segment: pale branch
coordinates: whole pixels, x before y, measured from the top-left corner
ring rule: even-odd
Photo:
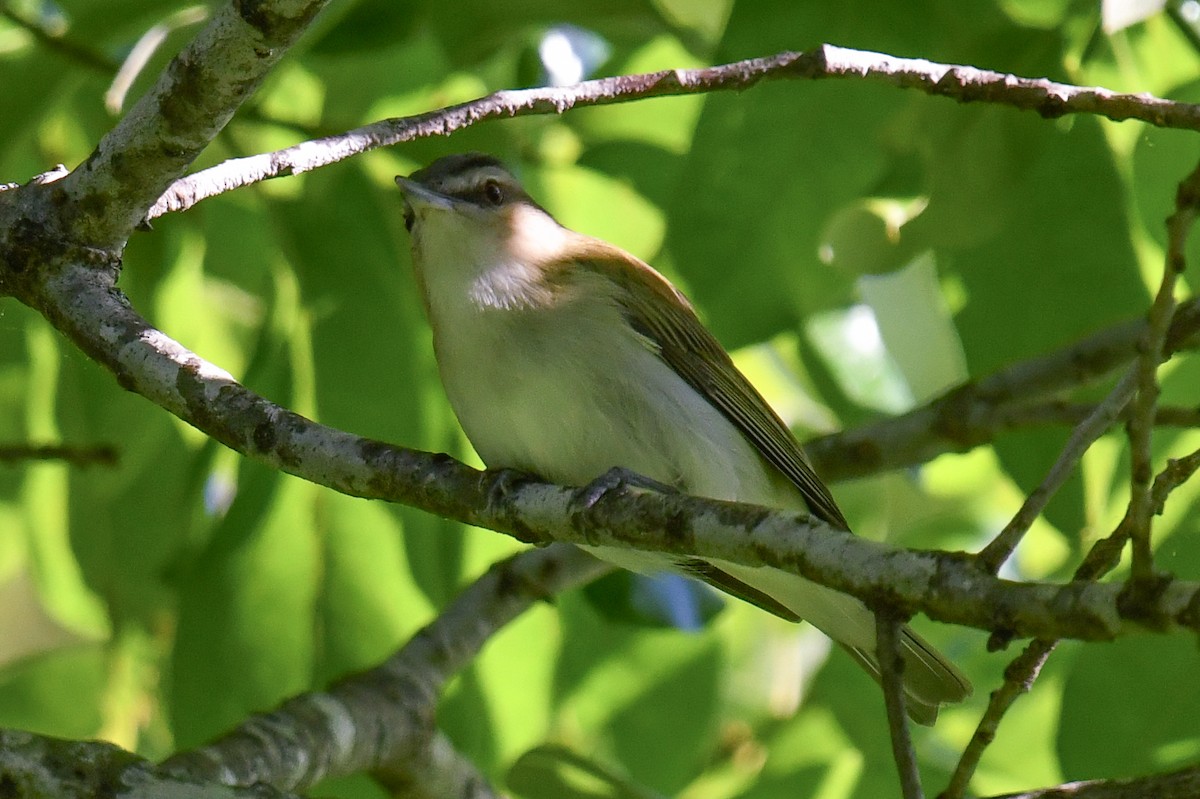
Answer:
[[[577,492],[543,484],[529,484],[494,506],[495,521],[506,520],[518,535],[537,540],[553,539],[589,545],[631,547],[673,555],[693,554],[732,561],[751,567],[768,566],[792,573],[855,596],[871,606],[889,606],[904,612],[922,612],[936,620],[986,630],[1014,630],[1020,636],[1106,641],[1139,629],[1166,630],[1180,626],[1200,631],[1200,583],[1164,578],[1153,593],[1130,593],[1120,585],[1073,582],[1059,585],[999,579],[981,570],[971,556],[960,553],[904,550],[831,529],[807,516],[680,495],[661,496],[620,490],[584,509],[578,506]]]
[[[305,142],[273,152],[228,161],[177,180],[149,210],[147,219],[186,209],[203,199],[268,179],[310,171],[374,149],[437,135],[445,136],[482,121],[530,115],[562,114],[573,108],[626,102],[655,97],[744,90],[764,80],[833,78],[873,80],[965,102],[985,102],[1037,112],[1048,119],[1074,113],[1097,114],[1116,121],[1134,119],[1162,127],[1200,130],[1200,106],[1139,94],[1124,94],[1097,87],[1083,87],[921,59],[899,58],[879,53],[822,45],[806,52],[787,52],[700,69],[681,69],[595,79],[570,86],[500,91],[475,100],[414,116],[379,121],[340,134]]]
[[[906,413],[807,441],[804,446],[819,474],[832,481],[918,465],[948,452],[965,452],[993,440],[1000,433],[1011,427],[1031,402],[1109,377],[1115,370],[1132,362],[1147,326],[1145,317],[1114,325],[1054,351],[1021,361],[951,389],[943,395]],[[1179,304],[1168,332],[1166,354],[1200,346],[1200,299],[1193,298]],[[1181,412],[1174,421],[1190,421],[1195,415]],[[1162,424],[1171,423],[1172,413],[1163,410]],[[1095,410],[1094,406],[1075,420],[1076,424]]]
[[[1200,795],[1200,766],[1190,766],[1173,772],[1119,780],[1096,780],[1072,782],[1057,786],[1018,793],[1013,793],[990,797],[987,799],[1143,799],[1148,796],[1157,799],[1194,799]]]
[[[245,99],[249,97],[328,0],[245,0],[223,4],[213,18],[169,65],[156,83],[103,138],[89,158],[62,180],[44,188],[42,201],[55,207],[62,228],[46,232],[103,252],[119,252],[150,206],[214,138]]]
[[[903,799],[925,799],[906,713],[906,703],[903,684],[904,662],[899,650],[899,630],[904,620],[888,609],[876,609],[876,652],[894,762],[896,763]]]
[[[1130,498],[1127,516],[1130,522],[1132,578],[1144,580],[1152,579],[1154,573],[1151,540],[1151,519],[1153,515],[1152,486],[1153,468],[1151,446],[1154,413],[1160,393],[1157,372],[1168,346],[1167,339],[1176,304],[1175,287],[1186,266],[1186,245],[1200,206],[1200,164],[1178,186],[1174,211],[1167,221],[1167,251],[1160,285],[1147,316],[1147,327],[1140,340],[1139,353],[1135,361],[1136,394],[1133,398],[1131,418],[1127,426],[1130,445]]]
[[[287,793],[269,785],[237,788],[168,773],[136,755],[107,742],[62,740],[23,731],[0,730],[0,787],[6,797],[52,797],[56,799],[95,799],[102,796],[111,799],[162,799],[166,797],[186,797],[190,799],[300,799],[296,794]]]
[[[324,778],[372,770],[399,794],[413,799],[451,796],[475,799],[497,796],[476,769],[458,753],[434,727],[434,712],[447,680],[475,658],[493,634],[536,603],[595,578],[612,567],[571,546],[557,545],[528,551],[494,565],[398,651],[378,667],[343,680],[325,692],[305,694],[289,700],[273,712],[248,719],[219,740],[201,748],[172,756],[162,767],[189,776],[243,786],[264,783],[290,790],[303,791]]]
[[[137,315],[114,285],[115,273],[73,263],[45,279],[34,305],[94,360],[114,372],[120,382],[240,453],[308,480],[351,495],[400,502],[453,519],[507,533],[525,541],[602,544],[670,553],[716,557],[751,566],[771,566],[801,575],[875,604],[877,600],[952,623],[1032,637],[1108,640],[1140,625],[1162,629],[1178,625],[1200,630],[1200,584],[1166,580],[1155,593],[1125,596],[1119,586],[1016,583],[985,574],[968,555],[905,551],[836,531],[804,516],[684,496],[616,496],[581,514],[573,490],[537,483],[525,485],[500,502],[495,495],[506,482],[504,474],[479,473],[449,458],[368,440],[315,423],[255,395],[222,370],[179,345]]]
[[[474,763],[460,753],[444,733],[432,727],[423,743],[419,738],[394,751],[390,762],[371,766],[371,775],[385,790],[388,796],[398,799],[441,799],[446,796],[467,799],[501,799],[507,795],[495,790]],[[379,702],[386,694],[364,697],[364,701]]]

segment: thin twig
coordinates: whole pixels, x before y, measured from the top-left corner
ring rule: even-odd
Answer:
[[[947,788],[939,795],[939,799],[958,799],[963,796],[984,752],[994,739],[1000,722],[1017,698],[1030,690],[1045,662],[1058,644],[1058,639],[1039,639],[1032,640],[1024,651],[1008,665],[1004,673],[1005,680],[1001,687],[992,693],[988,706],[967,746],[963,751]],[[1097,581],[1120,563],[1120,555],[1128,538],[1130,526],[1126,517],[1109,536],[1093,545],[1071,578],[1076,582]],[[1155,478],[1151,492],[1152,502],[1156,513],[1160,513],[1171,492],[1189,479],[1200,467],[1200,449],[1182,458],[1170,460],[1164,470]]]
[[[1136,361],[1137,391],[1128,425],[1131,453],[1131,491],[1128,514],[1131,525],[1132,559],[1131,578],[1136,581],[1150,579],[1154,572],[1150,530],[1153,511],[1151,492],[1153,469],[1151,458],[1151,438],[1154,414],[1159,392],[1157,369],[1162,361],[1167,333],[1175,307],[1175,286],[1186,265],[1186,243],[1200,206],[1200,164],[1180,184],[1176,196],[1176,210],[1167,220],[1168,242],[1162,280],[1147,317],[1147,325]]]
[[[530,115],[560,114],[577,107],[627,102],[647,98],[746,89],[763,80],[842,78],[879,81],[965,102],[981,101],[1033,111],[1049,118],[1075,113],[1097,114],[1115,120],[1137,119],[1156,126],[1200,130],[1200,106],[1138,94],[1124,94],[1097,87],[1083,87],[919,59],[898,58],[878,53],[823,45],[806,52],[787,52],[700,69],[682,69],[596,79],[571,86],[502,91],[464,103],[415,116],[380,121],[343,133],[248,158],[231,160],[177,180],[145,214],[148,221],[169,212],[184,210],[203,199],[264,180],[304,172],[349,158],[371,149],[438,135],[445,136],[482,121]]]
[[[1185,265],[1184,248],[1189,230],[1200,207],[1200,165],[1181,184],[1177,193],[1176,211],[1168,221],[1169,242],[1163,279],[1139,339],[1138,353],[1133,366],[1117,385],[1086,419],[1077,426],[1045,478],[1027,498],[1018,512],[999,534],[978,555],[979,566],[995,574],[1009,557],[1054,494],[1070,475],[1088,448],[1128,409],[1128,426],[1131,445],[1131,496],[1128,517],[1133,541],[1133,578],[1148,578],[1152,571],[1149,530],[1152,507],[1150,492],[1151,486],[1150,436],[1157,416],[1157,368],[1172,351],[1171,330],[1176,317],[1175,284]]]
[[[819,474],[828,480],[835,481],[919,465],[947,452],[966,452],[995,439],[1001,432],[1028,419],[1032,424],[1039,412],[1029,404],[1102,379],[1133,360],[1146,326],[1145,317],[1113,325],[1051,352],[1031,357],[960,385],[933,400],[906,413],[807,441],[804,446]],[[1193,348],[1200,344],[1200,300],[1192,298],[1178,305],[1168,336],[1168,352]],[[1200,411],[1160,409],[1161,423],[1189,425]],[[1075,407],[1078,417],[1064,420],[1077,425],[1096,409]],[[1051,398],[1047,406],[1059,401]]]
[[[117,448],[112,445],[80,446],[45,444],[15,443],[17,444],[0,444],[0,463],[12,463],[33,460],[62,460],[77,466],[101,465],[106,466],[116,466],[118,462]]]
[[[904,799],[923,799],[924,795],[906,714],[903,680],[904,663],[899,651],[899,632],[901,621],[895,614],[886,610],[876,610],[876,656],[878,660],[894,761],[896,765]]]
[[[990,695],[989,703],[972,736],[962,753],[946,788],[938,795],[938,799],[960,799],[965,792],[982,756],[995,737],[1000,721],[1018,697],[1028,692],[1044,664],[1057,645],[1057,641],[1036,639],[1029,643],[1023,652],[1009,664],[1004,673],[1004,683]]]
[[[17,13],[6,3],[0,3],[0,15],[27,32],[46,48],[59,53],[89,68],[107,75],[113,74],[119,66],[116,60],[84,44],[36,22],[29,20]]]
[[[989,416],[990,427],[998,431],[1025,428],[1038,425],[1061,424],[1078,425],[1095,412],[1098,406],[1094,403],[1076,403],[1059,400],[1049,400],[997,408]],[[1153,422],[1156,427],[1191,428],[1200,427],[1200,408],[1173,406],[1158,406],[1154,411]],[[1117,421],[1126,418],[1131,414],[1128,405]]]
[[[1133,395],[1137,381],[1136,371],[1131,369],[1087,418],[1073,430],[1071,436],[1044,479],[1026,498],[1018,512],[1002,530],[977,556],[979,567],[995,575],[1009,557],[1049,501],[1070,475],[1088,448],[1113,425]]]
[[[1153,514],[1161,514],[1166,500],[1170,493],[1176,488],[1191,478],[1200,468],[1200,448],[1190,454],[1178,459],[1169,459],[1166,467],[1156,478],[1151,493],[1151,506]]]
[[[987,799],[1145,799],[1149,797],[1156,799],[1196,799],[1200,794],[1200,766],[1191,765],[1176,771],[1126,779],[1077,781],[1051,787],[991,797]]]

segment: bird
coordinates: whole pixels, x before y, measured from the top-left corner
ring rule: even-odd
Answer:
[[[614,245],[564,227],[526,191],[510,169],[490,154],[471,152],[445,156],[406,177],[397,175],[416,282],[432,332],[434,353],[447,398],[473,448],[489,468],[518,470],[567,486],[587,486],[616,468],[688,494],[805,512],[842,531],[851,527],[787,426],[742,373],[681,292],[650,265]],[[790,621],[807,620],[844,648],[878,682],[881,678],[876,655],[874,614],[858,599],[782,570],[698,557],[675,557],[612,546],[584,546],[587,551],[618,566],[641,573],[671,571],[693,577]],[[934,724],[940,706],[964,700],[972,685],[954,664],[905,625],[899,635],[908,716],[920,724]]]

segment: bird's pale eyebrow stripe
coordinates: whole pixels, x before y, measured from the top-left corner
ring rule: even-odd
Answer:
[[[446,194],[453,195],[467,194],[477,190],[488,180],[494,180],[507,188],[515,184],[510,174],[502,169],[493,167],[489,168],[484,167],[462,172],[449,176],[445,180],[443,190]]]

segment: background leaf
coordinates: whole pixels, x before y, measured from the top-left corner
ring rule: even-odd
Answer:
[[[752,380],[802,437],[863,423],[1143,312],[1162,263],[1163,227],[1177,184],[1200,156],[1192,134],[1080,117],[1049,120],[1012,109],[959,104],[874,83],[779,81],[736,94],[664,98],[481,125],[214,198],[133,236],[119,285],[151,322],[278,404],[358,434],[475,460],[439,386],[393,179],[447,153],[480,148],[504,158],[560,221],[628,248],[676,280]],[[66,736],[107,738],[155,758],[209,738],[253,712],[382,659],[516,542],[408,509],[346,498],[239,458],[120,386],[32,312],[12,301],[0,307],[0,437],[118,447],[114,468],[44,463],[0,467],[0,593],[12,628],[40,631],[0,664],[0,723]],[[535,609],[499,635],[451,687],[437,714],[440,727],[493,780],[531,798],[551,785],[586,796],[644,792],[690,799],[879,796],[896,792],[876,686],[811,628],[788,625],[732,599],[710,614],[698,593],[696,624],[631,625],[630,601],[647,582],[619,576]],[[545,79],[544,36],[567,25],[604,46],[596,75],[699,66],[826,43],[1196,100],[1200,57],[1180,27],[1162,13],[1105,34],[1098,4],[1048,0],[997,0],[964,8],[956,1],[799,3],[788,0],[632,0],[572,8],[547,0],[453,3],[336,2],[198,162],[199,167]],[[1145,636],[1111,645],[1065,646],[1001,728],[971,790],[997,794],[1073,778],[1145,773],[1195,758],[1191,643]],[[59,163],[80,164],[114,122],[103,102],[115,66],[146,30],[188,6],[179,0],[14,0],[11,7],[93,52],[87,62],[41,44],[0,18],[0,181],[22,181]],[[832,486],[858,534],[907,546],[972,550],[1000,529],[1055,458],[1067,429],[1040,424],[1002,433],[993,444],[905,471]],[[1083,547],[1113,528],[1124,509],[1129,467],[1120,430],[1093,448],[1009,565],[1014,577],[1064,576]],[[940,787],[1004,669],[1005,654],[985,652],[986,634],[913,621],[970,674],[976,696],[915,738],[926,787]],[[1198,484],[1173,495],[1155,529],[1160,567],[1194,578]],[[1163,402],[1193,408],[1200,361],[1187,354],[1163,370]],[[1195,429],[1159,430],[1154,437],[1156,464],[1200,446]],[[135,83],[129,104],[195,29],[176,30]],[[362,777],[322,785],[322,794],[354,797],[380,794]],[[1101,384],[1062,395],[1066,402],[1096,401]]]

